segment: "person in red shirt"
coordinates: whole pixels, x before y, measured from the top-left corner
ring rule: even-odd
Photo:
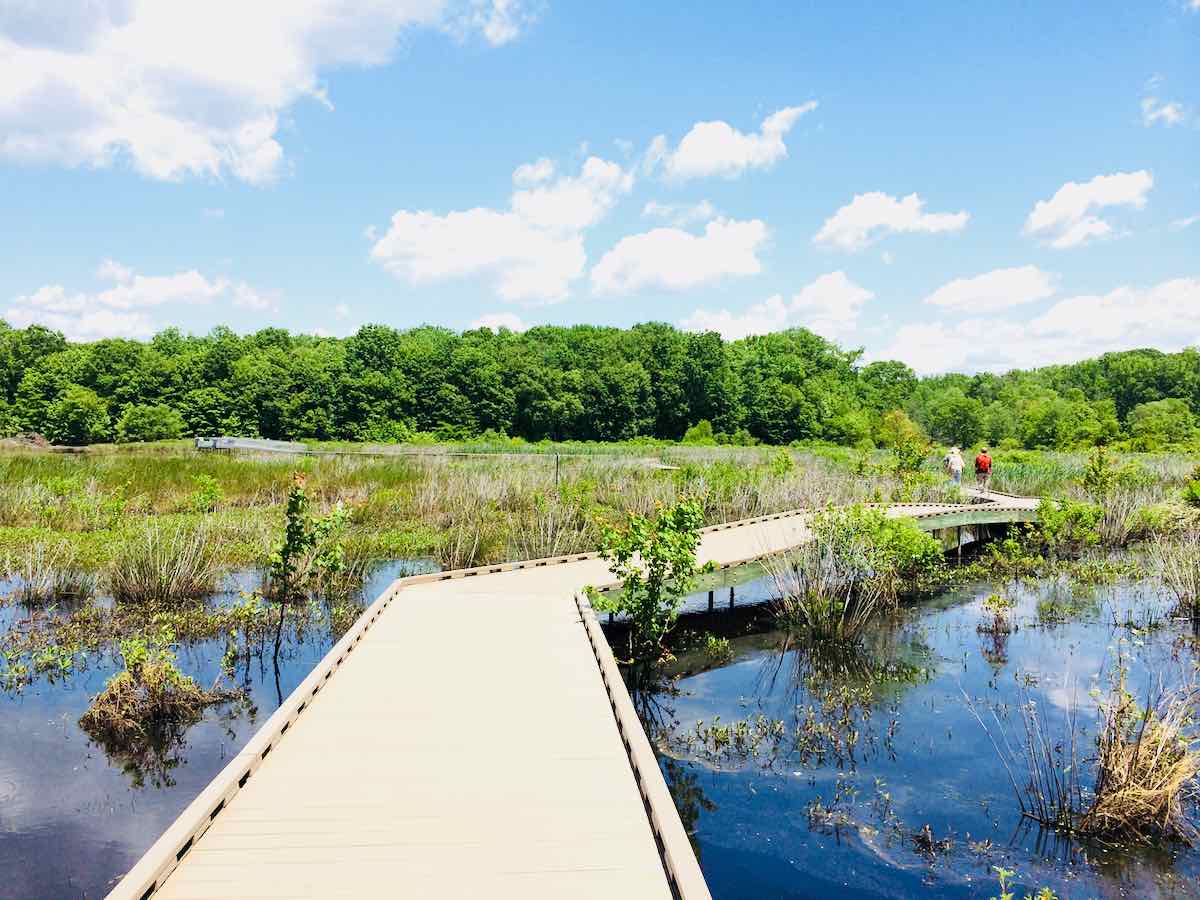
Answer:
[[[988,449],[984,446],[975,459],[975,469],[977,481],[977,485],[980,489],[987,490],[990,481],[990,477],[992,470],[992,459],[988,454]]]

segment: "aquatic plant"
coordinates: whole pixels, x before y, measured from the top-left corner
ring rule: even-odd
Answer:
[[[706,656],[715,661],[725,661],[733,658],[733,649],[731,643],[728,638],[718,636],[711,634],[706,634],[704,639],[703,650]]]
[[[110,592],[115,599],[126,602],[160,604],[201,597],[213,592],[220,573],[216,534],[209,525],[202,522],[193,527],[161,524],[152,521],[141,528],[128,534],[120,545],[109,569],[107,579]]]
[[[838,641],[853,641],[876,615],[893,604],[902,591],[917,588],[942,566],[941,548],[935,538],[921,531],[914,521],[888,517],[883,511],[864,507],[824,510],[811,517],[812,540],[763,563],[774,582],[779,596],[773,603],[774,614],[783,627],[819,638]]]
[[[603,525],[601,556],[609,562],[610,570],[620,583],[620,590],[611,595],[593,598],[598,609],[627,616],[630,622],[629,641],[629,660],[644,663],[660,660],[667,652],[663,642],[676,621],[681,600],[694,586],[696,575],[705,569],[697,564],[696,552],[700,542],[701,508],[697,500],[685,499],[669,507],[661,507],[651,516],[631,514],[623,526]]]
[[[1000,634],[1012,633],[1013,627],[1008,615],[1016,605],[1016,601],[998,593],[991,593],[983,602],[985,617],[977,627],[977,631],[981,633]]]
[[[79,720],[80,727],[97,740],[110,745],[134,745],[161,737],[164,731],[174,726],[187,726],[199,720],[206,706],[232,699],[237,692],[216,689],[204,690],[176,667],[174,654],[171,648],[176,636],[165,626],[152,639],[132,638],[121,641],[119,649],[124,668],[111,677]]]
[[[270,557],[265,592],[269,598],[284,603],[305,600],[311,593],[326,591],[335,586],[347,569],[345,551],[341,538],[349,519],[349,511],[339,504],[323,517],[311,514],[304,473],[298,472],[294,474],[286,508],[283,535]]]
[[[188,504],[193,511],[200,513],[211,513],[219,506],[224,499],[224,492],[220,484],[212,475],[205,473],[198,473],[192,477],[196,487],[191,495]]]
[[[1179,612],[1194,619],[1200,618],[1200,531],[1193,531],[1173,539],[1159,538],[1149,546],[1149,559],[1152,571],[1156,572],[1177,602]]]
[[[82,563],[77,546],[68,542],[49,542],[36,540],[28,543],[21,550],[8,553],[4,559],[3,568],[6,577],[18,579],[14,598],[26,606],[41,606],[59,601],[80,602],[93,596],[97,586],[96,573],[87,571]]]
[[[1101,725],[1097,739],[1098,764],[1092,802],[1078,822],[1078,830],[1091,835],[1147,841],[1164,838],[1191,842],[1198,834],[1185,813],[1183,802],[1185,793],[1194,788],[1194,781],[1200,769],[1200,740],[1196,733],[1194,716],[1200,691],[1193,682],[1166,689],[1160,683],[1148,696],[1144,704],[1139,704],[1127,688],[1127,666],[1119,659],[1108,696],[1100,702]]]
[[[1194,717],[1200,693],[1194,679],[1167,688],[1159,680],[1148,692],[1145,702],[1139,704],[1127,688],[1128,666],[1121,648],[1109,678],[1109,693],[1092,692],[1099,709],[1094,778],[1087,792],[1079,749],[1078,705],[1073,698],[1068,708],[1064,734],[1050,733],[1035,701],[1027,697],[1019,708],[1024,734],[1014,747],[997,717],[998,741],[968,699],[968,705],[990,738],[1007,772],[1023,816],[1054,830],[1114,840],[1136,841],[1175,840],[1190,844],[1198,833],[1184,812],[1184,799],[1195,790],[1195,779],[1200,770],[1200,742]]]

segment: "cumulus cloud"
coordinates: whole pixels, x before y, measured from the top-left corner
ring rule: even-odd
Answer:
[[[848,251],[858,251],[886,235],[896,233],[934,233],[959,231],[965,227],[969,219],[968,212],[942,213],[929,213],[924,211],[925,202],[915,192],[900,199],[879,191],[854,195],[850,203],[839,208],[823,225],[814,238],[815,243]]]
[[[97,278],[112,285],[94,292],[69,292],[61,285],[46,285],[29,294],[14,298],[4,313],[4,319],[16,328],[39,324],[60,331],[72,340],[92,340],[108,337],[144,338],[158,330],[147,312],[151,309],[168,306],[176,308],[224,302],[233,307],[255,310],[275,309],[278,302],[276,294],[260,292],[244,282],[222,278],[208,279],[195,269],[164,276],[144,276],[112,260],[105,260],[96,271]]]
[[[802,116],[818,107],[816,101],[809,101],[801,105],[780,109],[766,118],[757,132],[746,134],[723,121],[697,122],[672,151],[664,134],[653,139],[646,157],[647,171],[652,171],[661,165],[667,178],[680,181],[709,176],[737,177],[747,170],[769,168],[788,155],[784,137]]]
[[[1076,295],[1059,300],[1043,313],[1027,321],[999,317],[975,316],[950,325],[942,322],[913,324],[901,327],[891,343],[876,357],[902,360],[925,373],[955,370],[984,370],[997,371],[1073,361],[1109,352],[1150,346],[1167,351],[1200,344],[1200,277],[1172,279],[1146,288],[1123,286],[1103,295]]]
[[[634,176],[616,163],[589,156],[577,176],[554,175],[554,168],[543,161],[521,166],[514,173],[514,182],[527,186],[513,192],[508,211],[480,207],[444,214],[402,210],[395,213],[386,233],[374,240],[370,256],[392,273],[415,284],[480,275],[492,278],[502,299],[535,303],[565,300],[572,282],[583,274],[587,261],[583,243],[583,232],[600,221],[632,186]]]
[[[1067,182],[1048,200],[1038,201],[1028,217],[1024,229],[1026,234],[1039,238],[1053,248],[1064,249],[1082,245],[1096,239],[1111,235],[1114,229],[1111,223],[1094,213],[1107,207],[1131,206],[1139,210],[1146,205],[1148,193],[1153,185],[1153,177],[1147,170],[1140,170],[1135,172],[1099,175],[1084,183]]]
[[[974,277],[955,279],[942,286],[925,298],[924,303],[950,309],[983,312],[1017,306],[1042,300],[1052,295],[1055,289],[1053,276],[1032,265],[993,270]]]
[[[643,217],[664,220],[677,227],[683,227],[700,222],[706,222],[718,216],[718,211],[707,199],[693,204],[675,204],[652,201],[647,202],[643,208],[642,213]]]
[[[401,32],[413,27],[449,28],[458,22],[495,45],[513,39],[527,18],[518,0],[335,0],[169,3],[158,0],[14,0],[0,4],[0,158],[77,166],[104,166],[127,159],[138,172],[155,179],[229,175],[250,182],[268,181],[282,172],[285,154],[278,138],[280,118],[294,102],[307,97],[333,108],[320,73],[343,65],[372,66],[388,63]]]
[[[1141,101],[1142,121],[1147,128],[1160,123],[1169,127],[1183,122],[1185,118],[1184,108],[1178,102],[1163,102],[1153,96],[1147,96]]]
[[[822,275],[804,287],[788,302],[780,295],[775,295],[738,313],[723,309],[712,311],[699,309],[680,322],[683,328],[692,331],[716,331],[729,340],[802,326],[831,340],[841,340],[852,336],[857,327],[863,306],[874,297],[874,293],[857,284],[840,271]]]
[[[471,322],[469,329],[488,328],[494,331],[498,331],[503,328],[515,332],[525,332],[530,326],[517,315],[511,312],[500,312],[483,315]]]
[[[649,288],[685,290],[730,276],[756,274],[762,269],[758,254],[768,239],[768,227],[760,220],[741,221],[718,219],[708,223],[700,236],[678,228],[664,227],[623,238],[591,269],[592,288],[598,294],[621,294]]]

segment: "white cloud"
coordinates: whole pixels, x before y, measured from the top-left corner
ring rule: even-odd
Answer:
[[[694,204],[674,204],[651,201],[647,202],[643,208],[642,213],[643,217],[664,220],[677,227],[683,227],[700,222],[706,222],[718,216],[718,211],[707,199]]]
[[[675,150],[671,151],[666,137],[662,134],[654,138],[647,153],[646,164],[648,173],[661,163],[668,178],[681,181],[699,177],[720,176],[732,178],[751,168],[769,168],[787,156],[787,149],[783,139],[801,117],[817,107],[817,101],[809,101],[801,105],[781,109],[766,118],[757,133],[744,134],[723,121],[697,122],[684,137]]]
[[[542,157],[535,162],[520,165],[513,173],[512,179],[514,184],[520,186],[528,186],[542,183],[552,178],[556,170],[555,164],[551,159]]]
[[[1099,175],[1084,183],[1066,182],[1049,200],[1037,201],[1026,222],[1025,233],[1046,241],[1052,248],[1061,249],[1079,246],[1095,239],[1112,235],[1112,224],[1092,212],[1111,206],[1131,206],[1140,210],[1146,205],[1147,195],[1153,185],[1153,177],[1148,171],[1140,170],[1135,172]]]
[[[814,242],[849,251],[860,250],[889,233],[935,233],[959,231],[965,227],[969,219],[968,212],[944,213],[924,213],[925,202],[915,192],[900,199],[879,191],[854,195],[850,203],[841,207],[826,221],[814,238]]]
[[[390,272],[415,284],[480,275],[492,277],[499,295],[509,301],[552,302],[565,299],[571,283],[583,274],[587,262],[582,233],[602,219],[632,186],[633,175],[616,164],[592,156],[585,161],[578,176],[552,176],[553,169],[540,162],[517,168],[513,179],[532,186],[513,192],[508,212],[482,207],[440,215],[429,211],[397,211],[383,237],[372,234],[371,256]]]
[[[863,306],[874,297],[874,293],[853,282],[842,270],[822,275],[804,287],[788,302],[780,295],[774,295],[762,303],[752,305],[742,313],[734,313],[726,309],[711,311],[699,309],[681,322],[681,327],[691,331],[716,331],[729,340],[801,326],[831,340],[841,340],[851,337],[857,328]]]
[[[487,41],[494,46],[506,44],[517,38],[525,27],[532,23],[535,17],[525,4],[517,0],[471,0],[468,10],[458,18],[458,30],[477,30],[482,33]]]
[[[502,327],[514,332],[522,332],[527,330],[530,326],[517,315],[511,312],[501,312],[482,315],[469,324],[469,329],[488,328],[494,331],[499,331]]]
[[[158,0],[11,0],[0,5],[0,158],[75,166],[105,166],[127,159],[139,173],[158,179],[230,175],[252,183],[274,179],[284,169],[284,151],[277,138],[282,115],[296,102],[306,97],[333,108],[320,73],[341,66],[377,66],[389,62],[401,32],[413,27],[476,29],[493,45],[513,39],[527,18],[516,0],[266,0],[181,3]]]
[[[1183,122],[1185,118],[1184,108],[1177,102],[1163,102],[1153,96],[1146,96],[1141,102],[1143,124],[1148,127],[1161,123],[1169,127]]]
[[[925,303],[950,309],[985,312],[1031,303],[1051,296],[1055,292],[1053,276],[1032,265],[993,270],[974,277],[955,279],[942,286],[924,299]]]
[[[246,283],[222,278],[209,279],[194,270],[163,276],[143,276],[113,260],[105,260],[96,271],[97,278],[114,284],[100,291],[69,293],[62,285],[46,285],[29,294],[14,298],[2,317],[14,327],[24,327],[37,323],[61,331],[72,340],[92,340],[105,337],[145,337],[157,330],[146,310],[164,306],[183,307],[226,301],[230,306],[255,310],[277,308],[277,294],[259,292]]]
[[[671,290],[685,290],[729,276],[758,274],[762,267],[757,255],[768,239],[768,227],[760,220],[741,221],[718,219],[707,223],[703,234],[696,235],[678,228],[664,227],[623,238],[591,269],[592,289],[598,294],[627,293],[650,287]]]
[[[1182,230],[1190,227],[1200,221],[1200,214],[1177,219],[1170,223],[1171,230]]]
[[[951,325],[941,322],[906,325],[899,329],[892,343],[874,358],[901,359],[923,373],[956,370],[1002,370],[1068,362],[1120,350],[1148,347],[1169,351],[1200,344],[1200,277],[1174,279],[1146,288],[1122,286],[1104,295],[1077,295],[1057,301],[1046,312],[1027,321],[994,317],[967,318]]]

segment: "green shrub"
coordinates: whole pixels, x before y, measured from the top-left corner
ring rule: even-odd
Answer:
[[[196,487],[189,500],[189,505],[193,511],[200,513],[212,513],[224,499],[224,493],[220,485],[214,477],[205,473],[191,476]]]
[[[108,439],[110,432],[110,422],[106,402],[90,389],[76,385],[70,385],[60,397],[46,406],[45,425],[46,436],[54,443],[75,446],[102,442]]]
[[[131,404],[125,407],[116,425],[116,441],[120,443],[141,442],[176,439],[184,434],[185,424],[181,415],[169,406],[162,404]]]
[[[712,423],[705,419],[702,419],[694,425],[688,428],[683,437],[681,442],[685,444],[696,445],[711,445],[716,443]]]
[[[693,587],[699,570],[696,557],[703,517],[701,504],[693,499],[684,499],[669,507],[660,506],[650,517],[631,513],[625,526],[604,525],[602,533],[601,556],[609,562],[611,572],[620,580],[621,588],[615,595],[595,598],[597,609],[628,616],[630,621],[630,659],[640,663],[652,663],[667,655],[663,641],[676,622],[680,601]]]
[[[1099,526],[1103,517],[1103,511],[1100,506],[1067,499],[1057,501],[1043,500],[1038,507],[1038,526],[1036,533],[1049,552],[1054,556],[1077,553],[1100,542]]]

